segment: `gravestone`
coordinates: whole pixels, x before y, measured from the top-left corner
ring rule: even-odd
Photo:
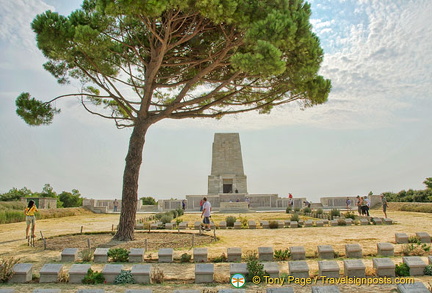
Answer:
[[[249,220],[248,223],[249,229],[256,229],[257,227],[256,226],[256,222],[252,220]]]
[[[144,248],[132,248],[130,249],[129,258],[129,262],[143,262],[144,260],[144,252],[145,252]]]
[[[294,289],[291,287],[275,287],[271,288],[266,288],[266,293],[294,293]]]
[[[308,265],[306,261],[288,261],[288,265],[289,269],[288,270],[288,274],[296,278],[309,278],[309,269]]]
[[[362,247],[358,244],[346,244],[345,247],[345,253],[347,258],[362,258]]]
[[[18,263],[13,266],[12,270],[14,273],[9,281],[11,283],[23,283],[28,282],[32,280],[32,272],[33,264],[27,263]]]
[[[290,221],[290,228],[298,228],[298,222],[296,221]]]
[[[232,247],[227,249],[227,258],[228,262],[237,262],[241,261],[242,251],[240,247]]]
[[[344,275],[350,277],[361,277],[359,278],[365,277],[365,270],[366,268],[362,260],[358,259],[353,259],[351,260],[344,260]]]
[[[369,219],[365,218],[360,218],[359,222],[360,220],[360,225],[369,225]]]
[[[408,238],[409,238],[407,234],[408,233],[395,233],[395,240],[397,244],[407,244],[408,242]]]
[[[208,252],[207,248],[194,248],[193,251],[193,258],[194,262],[207,262],[208,260]]]
[[[272,261],[273,259],[273,247],[258,247],[259,260],[262,261]]]
[[[197,263],[195,266],[195,282],[196,284],[201,283],[212,283],[214,280],[214,264]]]
[[[91,267],[91,265],[89,264],[73,264],[69,270],[69,283],[76,284],[81,284],[88,271]]]
[[[383,256],[394,256],[394,248],[392,244],[390,243],[378,243],[377,246],[377,254]]]
[[[329,286],[312,286],[312,293],[339,293],[340,291],[337,286],[333,285]]]
[[[400,293],[430,293],[430,292],[422,282],[416,282],[412,284],[398,284],[397,287],[397,291]]]
[[[340,270],[338,263],[335,261],[318,261],[319,271],[319,276],[324,276],[328,278],[339,278]]]
[[[303,246],[293,246],[288,249],[290,249],[291,257],[292,260],[305,260],[306,258],[305,254],[305,250]]]
[[[151,265],[147,264],[136,264],[132,266],[131,273],[136,283],[141,284],[150,284]]]
[[[120,274],[123,268],[123,265],[119,264],[106,264],[103,269],[102,272],[102,273],[105,278],[105,282],[110,284],[114,283],[115,278]]]
[[[407,264],[410,269],[410,275],[413,276],[423,276],[424,274],[424,270],[426,266],[426,263],[424,263],[421,257],[417,256],[406,256],[408,257],[403,257],[403,263]]]
[[[61,262],[75,262],[77,258],[78,254],[78,248],[66,248],[62,251],[61,256]]]
[[[108,262],[108,252],[109,248],[96,248],[96,249],[94,253],[94,262],[97,263],[104,263]]]
[[[373,261],[373,267],[376,271],[377,275],[380,277],[395,277],[395,265],[393,261],[389,258],[374,258]]]
[[[158,252],[158,262],[161,263],[168,263],[173,262],[173,256],[174,250],[171,248],[160,248]]]
[[[425,232],[416,232],[416,236],[420,239],[421,243],[431,243],[431,238],[429,234]]]
[[[60,264],[46,264],[41,268],[40,272],[40,276],[39,283],[53,283],[58,282],[58,279],[64,265]]]
[[[332,246],[330,245],[319,245],[318,248],[318,252],[319,258],[324,259],[333,259],[334,257],[334,251]]]
[[[231,276],[237,274],[241,274],[245,276],[248,272],[247,268],[247,264],[245,263],[233,263],[231,264],[230,265],[230,274]]]
[[[278,278],[279,276],[279,270],[278,263],[276,262],[265,262],[264,265],[264,271],[266,271],[271,278]]]
[[[227,224],[226,221],[221,221],[219,224],[219,228],[222,229],[226,229],[227,228]]]

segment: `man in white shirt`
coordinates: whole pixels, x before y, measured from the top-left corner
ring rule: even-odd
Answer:
[[[204,217],[203,221],[204,225],[204,227],[207,231],[211,231],[210,226],[211,208],[211,205],[209,201],[208,201],[206,197],[203,198],[204,203],[203,204],[203,208],[201,217]]]

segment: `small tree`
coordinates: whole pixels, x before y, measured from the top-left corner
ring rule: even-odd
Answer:
[[[150,197],[141,197],[140,200],[141,200],[143,205],[156,205],[157,203],[155,199],[156,198]]]
[[[426,178],[424,182],[423,180],[423,184],[425,184],[427,188],[428,189],[432,189],[432,177],[428,177],[430,178]]]
[[[81,195],[78,190],[74,189],[73,188],[72,192],[68,192],[64,191],[63,192],[59,194],[59,199],[62,203],[63,207],[78,207],[82,206],[83,198],[81,198]]]

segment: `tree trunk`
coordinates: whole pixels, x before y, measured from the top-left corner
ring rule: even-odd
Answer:
[[[114,239],[122,241],[129,241],[134,239],[134,229],[136,217],[139,173],[141,165],[146,132],[150,125],[144,121],[139,120],[133,129],[130,139],[128,152],[125,161],[126,160],[123,178],[122,201],[119,225],[118,230],[114,238]]]

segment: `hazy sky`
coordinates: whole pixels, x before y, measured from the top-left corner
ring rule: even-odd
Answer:
[[[432,0],[324,0],[312,2],[312,23],[326,53],[320,74],[332,80],[333,89],[326,104],[302,111],[296,103],[274,110],[270,115],[249,114],[217,120],[201,120],[163,121],[151,127],[146,140],[140,178],[139,196],[153,196],[157,198],[183,198],[188,194],[206,194],[211,165],[211,146],[215,132],[240,132],[245,173],[248,177],[248,193],[276,193],[285,197],[289,192],[316,201],[323,196],[343,196],[409,189],[424,189],[423,180],[432,176],[432,91]],[[50,126],[30,127],[15,114],[15,99],[23,91],[29,92],[37,98],[47,100],[61,93],[74,92],[73,88],[58,85],[54,77],[43,70],[42,65],[46,61],[37,48],[30,24],[35,15],[49,9],[65,14],[80,7],[81,1],[71,0],[0,0],[0,127],[0,194],[14,187],[40,191],[45,183],[51,184],[57,192],[78,189],[85,198],[117,198],[121,197],[122,177],[130,130],[117,130],[112,122],[88,114],[75,99],[56,102],[56,107],[63,109]]]

